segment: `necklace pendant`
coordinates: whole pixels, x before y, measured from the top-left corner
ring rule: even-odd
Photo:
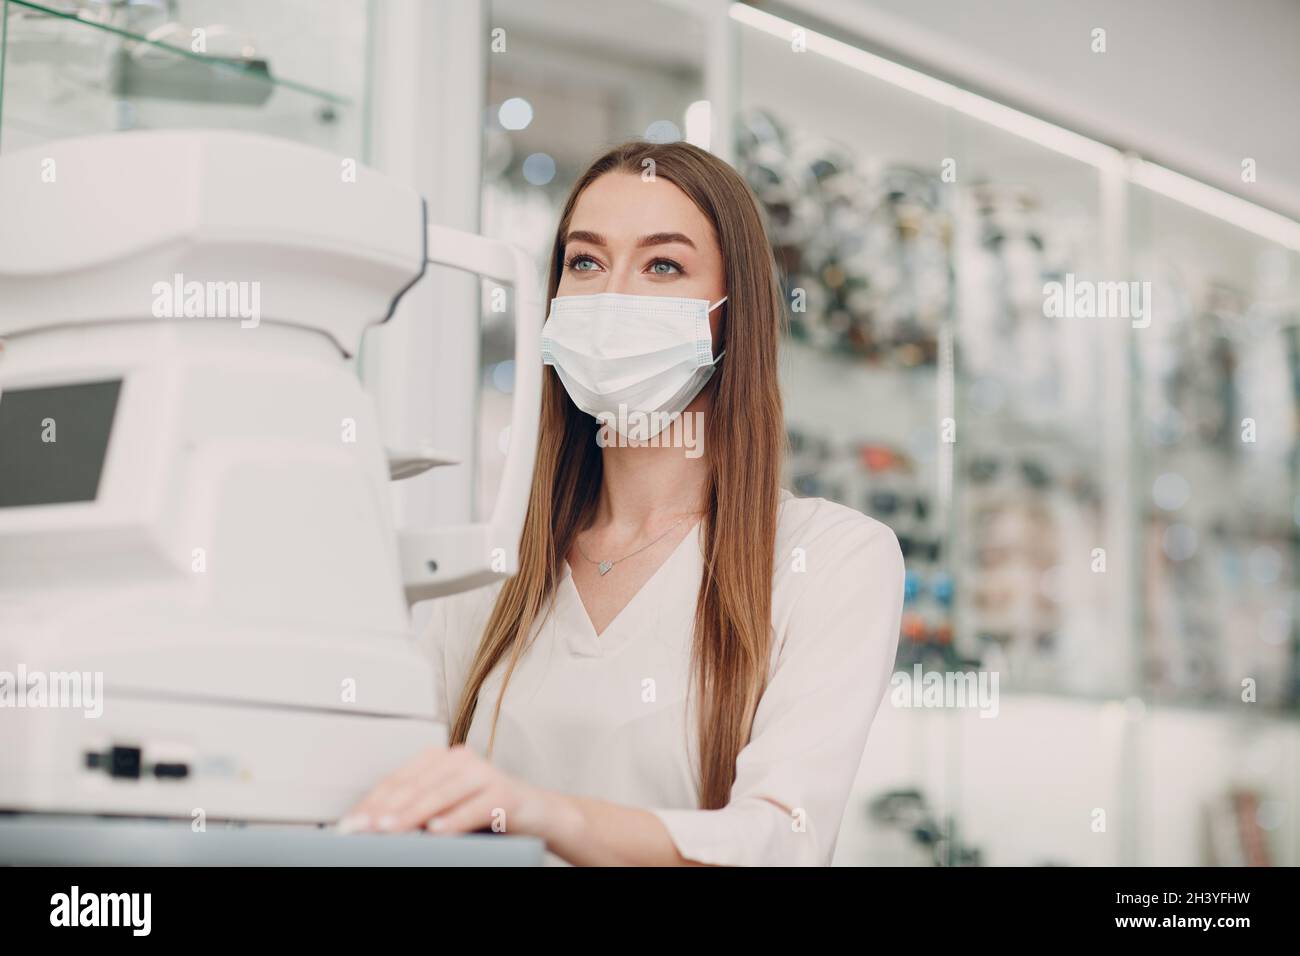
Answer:
[[[601,561],[598,566],[599,575],[603,576],[610,572],[614,565],[613,561]]]

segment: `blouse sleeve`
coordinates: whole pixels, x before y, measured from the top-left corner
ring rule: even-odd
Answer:
[[[887,526],[854,513],[853,519],[835,523],[803,546],[807,557],[806,584],[794,601],[773,671],[756,711],[750,742],[738,754],[735,780],[728,805],[718,810],[655,809],[682,856],[696,862],[724,865],[829,865],[844,811],[860,765],[872,721],[882,701],[895,661],[903,596],[904,564],[897,538]]]

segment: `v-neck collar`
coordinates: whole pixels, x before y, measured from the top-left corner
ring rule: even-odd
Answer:
[[[621,643],[625,636],[627,619],[635,610],[635,606],[643,600],[645,595],[657,586],[688,549],[688,542],[698,551],[700,521],[696,521],[671,552],[606,626],[603,632],[597,633],[572,576],[572,570],[566,557],[562,562],[563,572],[558,588],[562,590],[569,605],[568,612],[572,624],[569,628],[569,643],[574,652],[586,656],[602,656]]]

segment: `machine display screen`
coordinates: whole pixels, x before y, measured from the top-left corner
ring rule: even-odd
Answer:
[[[0,390],[0,508],[91,501],[96,498],[122,381],[120,379],[58,386]]]

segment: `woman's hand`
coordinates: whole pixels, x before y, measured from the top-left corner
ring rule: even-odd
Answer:
[[[461,744],[450,748],[431,747],[377,785],[338,825],[345,832],[402,832],[423,829],[440,834],[459,834],[490,827],[494,831],[542,838],[553,853],[575,865],[681,865],[693,862],[681,858],[664,824],[651,811],[540,789],[498,769]]]
[[[489,827],[494,831],[545,837],[548,811],[554,805],[549,794],[499,770],[465,746],[430,747],[375,787],[338,825],[345,832],[399,832],[424,829],[437,833],[465,833]]]

